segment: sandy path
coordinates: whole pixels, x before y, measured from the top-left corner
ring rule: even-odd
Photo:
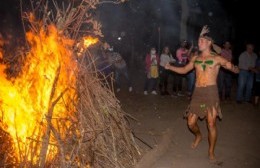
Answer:
[[[218,167],[231,168],[256,168],[260,167],[260,107],[254,107],[250,104],[244,104],[238,105],[233,101],[229,102],[225,102],[221,104],[224,116],[222,121],[218,121],[217,125],[219,134],[216,149],[216,156],[220,162],[216,164],[209,163],[207,156],[207,150],[208,146],[207,137],[207,131],[205,121],[198,121],[203,135],[203,139],[196,150],[189,148],[194,136],[187,130],[186,121],[182,118],[182,114],[189,102],[185,97],[177,98],[156,96],[152,95],[144,96],[139,92],[128,93],[123,91],[117,94],[117,95],[125,111],[139,120],[137,122],[132,120],[131,125],[137,137],[146,142],[148,145],[146,145],[137,139],[137,141],[145,152],[143,158],[142,168],[148,167],[151,168],[212,168]],[[148,147],[149,144],[153,149]]]

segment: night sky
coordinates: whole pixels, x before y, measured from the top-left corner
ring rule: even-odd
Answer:
[[[235,53],[241,52],[244,48],[244,44],[247,42],[253,42],[256,46],[256,50],[258,51],[260,47],[260,34],[259,32],[260,28],[257,24],[259,14],[259,10],[256,5],[257,1],[251,0],[243,1],[245,0],[218,0],[218,2],[228,18],[228,19],[232,21],[232,30],[230,38],[234,46]],[[10,31],[15,34],[22,31],[21,25],[19,0],[0,0],[0,11],[1,23],[0,30],[2,34],[6,34],[10,32]],[[110,20],[105,19],[104,22],[105,30],[109,31],[113,29],[109,27],[111,22],[116,23],[116,21],[120,20],[118,24],[122,25],[120,18],[122,14],[118,15],[120,16],[114,17]],[[140,12],[140,17],[135,15],[132,19],[136,19],[140,18],[141,22],[145,22],[146,21],[141,19],[149,19],[141,16],[143,12]],[[118,5],[120,6],[110,8],[116,8],[121,11],[125,10],[128,5]],[[168,36],[173,38],[178,36],[178,32],[171,31]],[[138,6],[141,1],[131,0],[136,2],[131,4]],[[164,22],[163,18],[156,18],[161,20],[160,21],[156,20],[153,22]],[[203,5],[203,3],[208,1],[197,0],[196,2],[198,2]],[[170,0],[161,0],[161,4],[165,2],[166,3]],[[212,6],[207,7],[204,6],[203,10],[207,10],[207,8],[212,8]],[[148,31],[146,36],[151,36]],[[155,10],[158,8],[151,8],[151,10]],[[169,21],[174,24],[174,19],[172,18],[173,21]],[[146,2],[153,1],[151,0],[146,0]],[[212,18],[215,18],[214,12]],[[151,22],[147,22],[147,24],[152,24]],[[128,13],[124,15],[128,17]],[[165,22],[169,22],[166,18]],[[140,41],[144,40],[145,38],[140,40]],[[175,2],[174,0],[171,2]],[[190,0],[188,1],[194,1]],[[156,11],[153,12],[156,13]],[[160,12],[163,13],[163,11]]]
[[[235,37],[234,41],[237,46],[237,48],[241,48],[246,42],[251,42],[255,44],[256,48],[256,50],[260,51],[260,27],[258,23],[259,9],[256,8],[258,8],[257,1],[251,0],[243,1],[245,0],[221,0],[221,4],[222,4],[229,17],[231,17],[234,23],[233,25],[237,30],[235,33]]]

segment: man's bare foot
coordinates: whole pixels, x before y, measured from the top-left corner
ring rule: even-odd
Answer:
[[[195,138],[195,139],[191,145],[191,148],[194,149],[196,148],[202,139],[202,135],[197,135]]]
[[[216,158],[214,154],[209,154],[209,160],[214,162],[215,160],[216,162]]]
[[[212,165],[213,164],[220,166],[223,166],[223,161],[217,160],[214,154],[209,154],[209,161]]]

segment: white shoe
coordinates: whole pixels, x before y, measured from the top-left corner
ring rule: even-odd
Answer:
[[[120,92],[121,89],[119,88],[115,91]]]
[[[131,87],[129,87],[129,92],[132,92],[133,88]]]
[[[151,92],[151,94],[156,95],[157,95],[157,92],[155,90]]]
[[[144,91],[144,95],[148,95],[148,92],[146,91]]]
[[[179,92],[178,91],[177,96],[181,97],[185,96],[185,95]]]

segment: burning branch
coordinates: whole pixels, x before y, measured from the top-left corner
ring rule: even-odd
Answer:
[[[65,92],[62,92],[60,96],[54,101],[53,102],[53,98],[55,94],[57,83],[59,78],[60,70],[60,66],[59,66],[56,72],[55,78],[53,84],[49,101],[49,105],[48,112],[46,116],[47,124],[47,128],[44,136],[43,139],[42,145],[40,153],[39,162],[39,166],[42,168],[43,168],[45,164],[47,151],[49,144],[51,129],[52,124],[51,122],[53,114],[53,111],[55,106]]]

